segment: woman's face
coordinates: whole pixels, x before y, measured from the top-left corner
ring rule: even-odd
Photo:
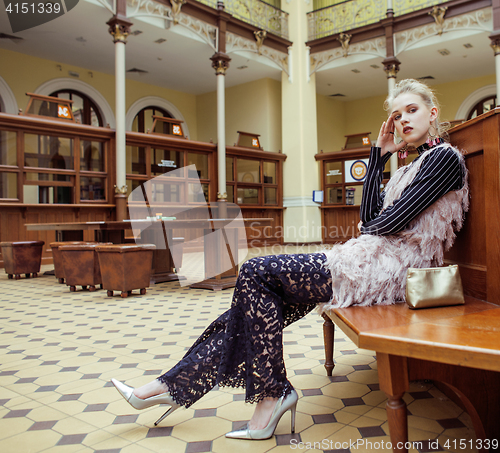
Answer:
[[[437,117],[437,108],[433,106],[430,110],[424,102],[420,95],[412,93],[403,93],[396,97],[393,102],[391,115],[396,129],[401,138],[408,144],[417,147],[426,142],[431,124]]]

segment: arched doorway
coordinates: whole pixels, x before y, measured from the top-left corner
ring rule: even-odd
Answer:
[[[65,99],[73,100],[73,114],[76,120],[82,124],[91,125],[97,127],[103,127],[103,122],[102,117],[97,106],[91,98],[84,94],[78,91],[70,89],[62,89],[52,93],[49,95]]]
[[[492,95],[481,99],[480,101],[476,103],[468,113],[467,120],[474,118],[495,108],[497,103],[496,95]]]
[[[157,106],[148,106],[141,109],[136,115],[133,121],[132,126],[132,131],[145,133],[152,128],[153,120],[153,116],[160,116],[170,118],[175,118],[172,114],[165,109]]]

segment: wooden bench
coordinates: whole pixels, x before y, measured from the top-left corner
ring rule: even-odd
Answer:
[[[471,416],[477,439],[488,440],[498,439],[500,435],[500,162],[500,108],[455,127],[450,133],[451,144],[467,151],[466,162],[469,172],[471,206],[463,229],[458,235],[454,246],[446,256],[447,263],[459,263],[466,299],[466,305],[413,311],[404,304],[368,307],[354,307],[330,310],[325,315],[324,335],[327,373],[333,368],[333,322],[344,331],[358,347],[376,351],[380,387],[387,395],[387,415],[393,451],[406,452],[408,436],[406,403],[402,400],[411,380],[431,379],[437,382],[447,395],[463,407]],[[479,451],[488,451],[488,443],[484,442]]]

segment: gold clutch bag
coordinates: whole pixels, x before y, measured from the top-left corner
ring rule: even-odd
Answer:
[[[427,268],[410,268],[407,270],[406,293],[406,301],[410,309],[428,308],[463,304],[465,303],[459,270],[457,265],[451,265],[447,267]]]

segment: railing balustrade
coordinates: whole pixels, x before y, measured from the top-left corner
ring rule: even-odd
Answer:
[[[313,11],[307,14],[308,26],[308,40],[314,40],[377,22],[385,18],[387,13],[388,4],[388,0],[349,0],[344,2]],[[444,3],[446,1],[434,0],[392,0],[392,6],[395,16],[399,16],[428,7]]]
[[[234,17],[252,25],[260,29],[281,37],[287,39],[289,35],[288,30],[288,13],[260,0],[224,0],[225,11]],[[216,9],[217,7],[217,0],[198,0],[199,2]]]
[[[419,10],[446,2],[446,0],[393,0],[393,5],[394,15],[397,16],[403,15],[411,12]]]

